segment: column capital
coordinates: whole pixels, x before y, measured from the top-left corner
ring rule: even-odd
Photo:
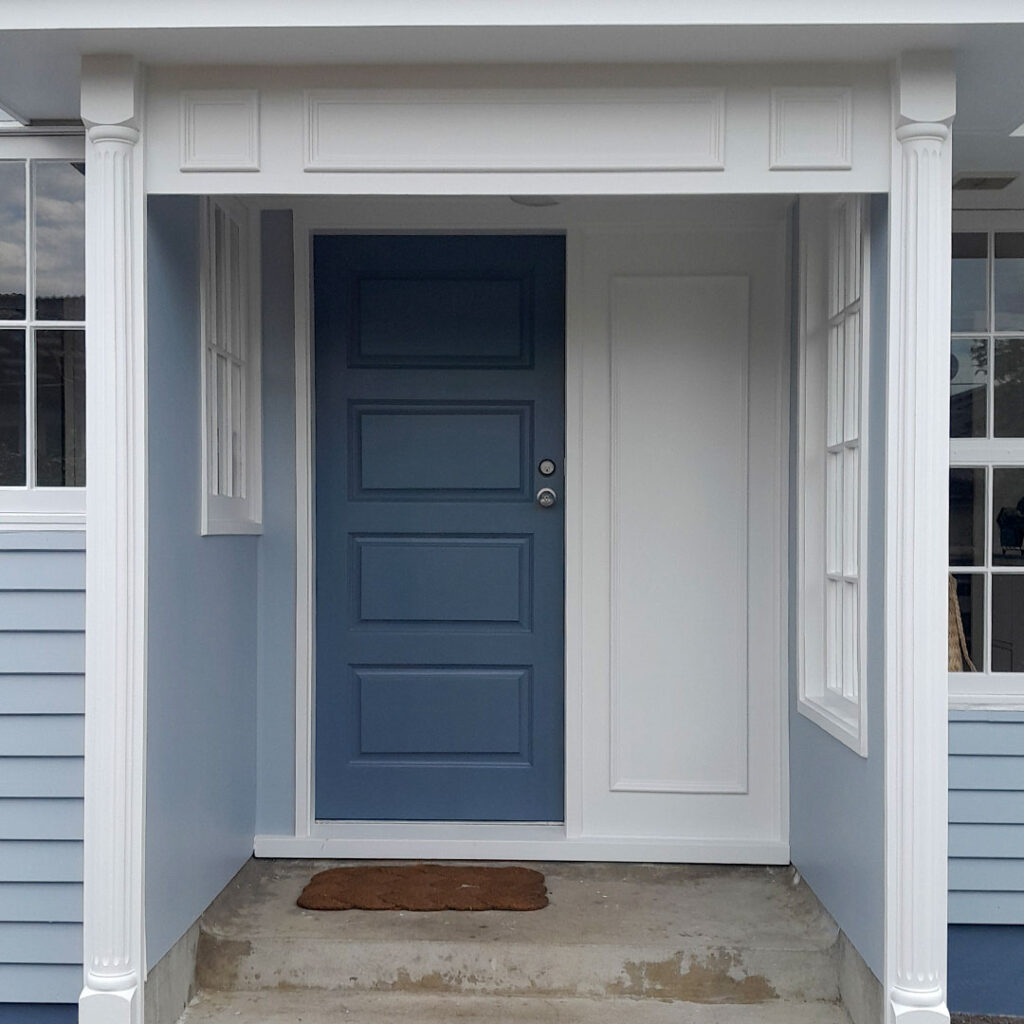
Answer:
[[[139,66],[131,55],[86,55],[82,59],[81,115],[86,127],[90,130],[99,126],[120,126],[138,131],[141,124],[141,91],[139,85]]]
[[[901,54],[897,66],[894,92],[897,129],[916,123],[948,127],[956,114],[956,79],[952,52],[946,51],[911,51]]]

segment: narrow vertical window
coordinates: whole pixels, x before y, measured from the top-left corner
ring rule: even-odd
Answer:
[[[261,512],[260,447],[260,363],[255,310],[252,301],[256,291],[253,282],[254,257],[248,210],[236,201],[207,199],[202,206],[202,343],[201,362],[203,402],[202,533],[207,534],[251,533],[259,531]]]
[[[800,393],[800,469],[798,629],[799,710],[863,756],[867,750],[865,692],[863,682],[865,633],[864,580],[866,460],[863,455],[866,415],[867,346],[864,338],[869,311],[865,298],[867,253],[866,204],[859,196],[835,200],[805,199],[800,207],[799,355]]]

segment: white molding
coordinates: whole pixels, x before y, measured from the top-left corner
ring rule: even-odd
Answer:
[[[254,172],[260,170],[260,103],[258,89],[211,89],[183,91],[180,96],[179,142],[180,148],[180,171]]]
[[[570,836],[562,825],[483,825],[467,828],[465,823],[453,822],[436,825],[398,824],[389,827],[337,824],[331,834],[304,836],[256,835],[254,844],[256,857],[327,859],[370,858],[587,861],[786,865],[790,860],[789,842],[738,840],[734,839],[644,838],[623,839],[611,836]]]
[[[147,399],[144,270],[144,209],[137,67],[129,57],[85,57],[82,68],[82,114],[88,128],[86,205],[88,332],[97,343],[87,346],[87,440],[90,483],[87,494],[84,891],[84,987],[79,1004],[80,1024],[141,1024],[144,962],[144,909],[147,472]]]
[[[0,159],[83,159],[85,152],[85,127],[80,127],[73,133],[63,132],[59,135],[42,134],[29,128],[16,130],[0,130]]]
[[[772,88],[770,99],[770,150],[769,165],[771,170],[850,170],[853,165],[853,89],[846,87],[811,87]]]
[[[947,679],[948,373],[947,349],[934,341],[947,335],[950,311],[951,122],[955,111],[955,82],[951,54],[906,53],[894,73],[889,269],[890,296],[887,383],[885,686],[886,767],[885,989],[889,1024],[945,1024],[950,1018],[945,1002],[947,900],[948,701],[943,683]]]
[[[721,88],[633,89],[518,88],[514,89],[309,89],[304,92],[304,170],[308,172],[555,172],[724,170],[725,90]],[[558,127],[573,124],[570,132]]]
[[[79,513],[60,514],[56,513],[0,513],[0,532],[20,532],[28,530],[48,531],[57,530],[70,530],[81,531],[86,523],[86,515],[83,511]]]

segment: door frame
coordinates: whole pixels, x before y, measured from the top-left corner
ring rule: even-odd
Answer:
[[[257,837],[257,854],[264,856],[411,857],[688,862],[785,864],[789,862],[788,691],[787,619],[784,602],[788,560],[788,493],[783,465],[778,467],[777,494],[767,529],[779,537],[777,564],[781,611],[773,672],[779,707],[777,746],[781,808],[778,840],[708,840],[587,836],[584,830],[584,675],[586,635],[583,612],[587,551],[584,540],[583,487],[584,348],[587,326],[583,284],[584,228],[637,228],[634,220],[611,207],[584,221],[571,205],[516,210],[516,216],[496,211],[493,197],[388,200],[385,210],[377,197],[367,197],[367,212],[354,214],[350,206],[335,199],[297,199],[293,205],[295,336],[296,513],[295,792],[294,837]],[[315,580],[313,389],[313,321],[312,236],[332,233],[563,234],[566,240],[565,423],[565,578],[564,611],[565,655],[564,822],[555,824],[470,822],[319,822],[314,818]],[[779,374],[780,430],[788,433],[789,371]],[[647,230],[678,230],[691,222],[664,226],[652,215]]]

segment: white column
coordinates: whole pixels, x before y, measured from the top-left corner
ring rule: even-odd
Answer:
[[[85,57],[82,68],[82,116],[86,125],[87,481],[84,919],[84,987],[79,1004],[81,1024],[138,1024],[142,1021],[145,752],[144,741],[146,564],[146,482],[145,341],[143,311],[143,210],[137,69],[130,57]]]
[[[894,130],[890,217],[890,308],[887,382],[886,611],[886,980],[889,1021],[904,1024],[940,1024],[950,1019],[945,1001],[947,901],[947,588],[948,471],[951,163],[949,126],[955,111],[955,80],[948,54],[904,54],[894,81]]]

